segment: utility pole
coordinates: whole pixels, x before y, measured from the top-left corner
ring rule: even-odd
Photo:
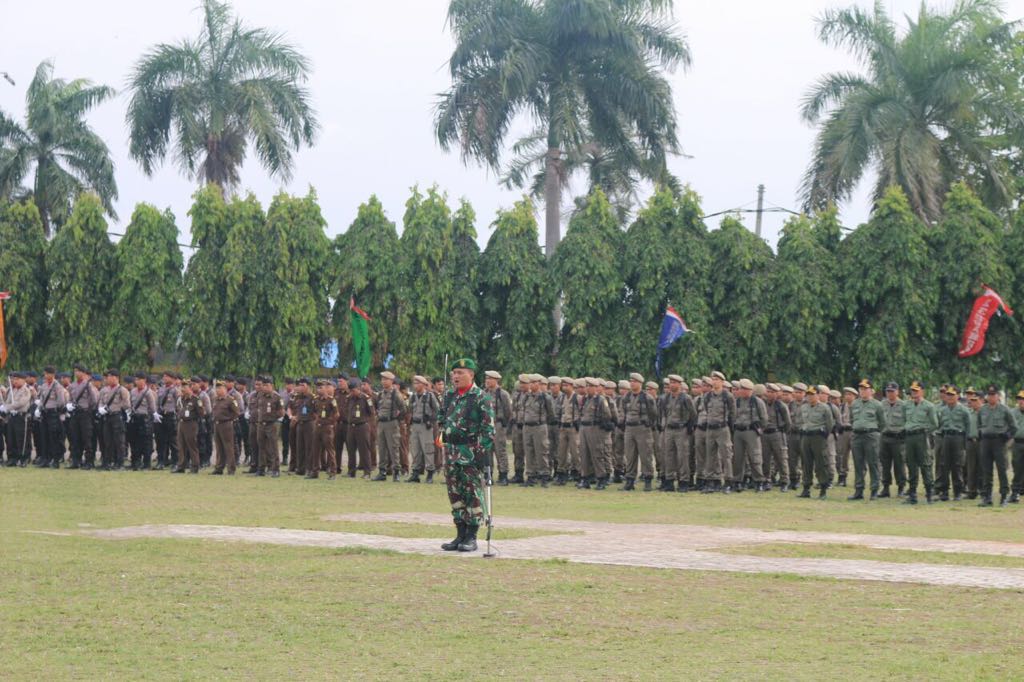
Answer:
[[[759,239],[762,235],[762,220],[765,188],[764,184],[758,184],[758,193],[757,206],[756,219],[755,234]]]

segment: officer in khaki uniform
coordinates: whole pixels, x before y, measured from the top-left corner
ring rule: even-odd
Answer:
[[[214,427],[214,444],[216,455],[216,466],[211,475],[222,475],[226,467],[228,475],[234,475],[236,468],[236,423],[241,411],[241,407],[237,399],[229,394],[225,381],[216,381],[215,386],[215,398],[213,402],[212,412]]]
[[[828,404],[820,400],[816,386],[807,386],[806,394],[808,402],[801,409],[802,429],[801,438],[803,466],[803,489],[799,497],[809,498],[814,475],[817,475],[820,490],[819,499],[824,499],[831,484],[831,478],[828,467],[827,439],[834,427],[834,419],[833,412]]]
[[[549,461],[552,471],[547,472],[551,475],[557,472],[557,460],[559,435],[561,411],[563,396],[561,389],[562,381],[561,377],[557,376],[550,376],[546,378],[545,384],[552,400],[553,415],[551,420],[548,425]]]
[[[513,422],[511,429],[512,443],[515,476],[511,479],[513,483],[523,484],[525,480],[525,449],[523,431],[525,401],[529,393],[530,374],[519,374],[517,380],[517,386],[512,398]]]
[[[852,448],[852,429],[851,406],[858,396],[858,390],[852,387],[844,387],[841,396],[838,406],[838,419],[836,429],[836,464],[838,480],[838,485],[845,487],[847,483],[849,467],[849,461]]]
[[[206,416],[202,402],[193,391],[193,386],[190,380],[183,380],[179,391],[175,386],[175,394],[180,396],[175,400],[177,412],[175,419],[169,422],[175,424],[177,429],[177,462],[171,473],[184,473],[188,470],[193,474],[198,474],[200,463],[198,443],[199,420]],[[164,413],[169,409],[165,404]]]
[[[734,491],[739,492],[743,487],[743,473],[746,468],[749,472],[758,493],[766,490],[763,468],[761,434],[767,421],[767,409],[763,400],[753,394],[754,385],[751,380],[744,378],[739,381],[736,398],[734,425],[734,457],[732,467]]]
[[[1009,483],[1007,475],[1007,457],[1006,444],[1013,436],[1016,426],[1016,421],[1009,407],[1001,402],[998,385],[992,384],[987,387],[985,403],[979,409],[978,417],[980,444],[981,493],[982,499],[978,506],[984,507],[993,506],[992,494],[993,486],[993,466],[995,466],[999,479],[1001,499],[1001,506],[1007,506],[1009,494]]]
[[[724,388],[725,378],[723,373],[716,371],[711,374],[712,390],[704,394],[701,408],[705,416],[706,468],[704,474],[706,485],[703,492],[708,493],[719,491],[727,493],[732,491],[727,483],[732,479],[733,448],[731,430],[735,417],[735,400],[732,394]]]
[[[379,471],[375,481],[385,481],[390,473],[396,483],[400,480],[401,468],[399,445],[400,429],[399,422],[406,414],[406,405],[394,383],[395,375],[389,371],[381,372],[382,389],[377,396],[377,448]]]
[[[538,481],[542,487],[547,487],[550,479],[550,461],[549,456],[548,425],[554,418],[554,407],[551,395],[544,387],[548,380],[543,375],[533,374],[530,378],[530,392],[524,400],[523,411],[523,436],[528,478],[525,485],[534,486]]]
[[[598,378],[589,377],[584,380],[586,384],[586,395],[580,407],[579,433],[580,437],[580,479],[576,487],[588,490],[592,484],[599,490],[606,489],[609,478],[607,450],[607,437],[613,427],[613,419],[608,400],[604,395],[602,383]]]
[[[790,488],[796,490],[800,485],[803,466],[802,429],[803,431],[802,412],[807,400],[805,400],[807,385],[802,382],[795,382],[790,391],[783,390],[783,397],[789,401],[788,406],[791,418],[791,425],[788,444],[789,454]]]
[[[260,384],[260,390],[250,403],[251,419],[256,425],[256,448],[259,455],[259,463],[258,476],[270,476],[276,478],[280,476],[280,467],[279,444],[281,440],[281,424],[285,415],[285,401],[275,389],[271,376],[262,376]]]
[[[565,486],[571,473],[575,468],[575,462],[578,458],[578,433],[580,418],[580,404],[579,397],[575,392],[574,380],[569,377],[561,377],[561,407],[557,410],[559,423],[557,432],[556,485]]]
[[[778,475],[778,482],[780,492],[788,492],[790,479],[788,446],[787,439],[791,424],[789,410],[785,402],[781,399],[782,389],[780,385],[773,383],[766,384],[765,403],[767,418],[762,435],[762,444],[764,455],[764,460],[770,463]],[[768,479],[766,489],[770,488],[772,480]]]
[[[493,370],[485,371],[485,390],[491,395],[495,413],[494,457],[499,475],[497,485],[506,487],[509,483],[508,473],[509,469],[508,454],[507,450],[510,431],[514,430],[514,416],[512,399],[509,393],[502,388],[500,384],[502,376],[499,372]]]
[[[630,391],[622,399],[620,406],[621,411],[620,418],[624,423],[625,484],[621,490],[627,491],[634,490],[638,471],[638,465],[645,484],[644,491],[651,491],[654,472],[654,461],[652,447],[651,425],[657,420],[657,405],[642,388],[644,377],[637,373],[631,373],[629,379]]]
[[[695,482],[698,490],[703,491],[708,484],[704,477],[707,468],[706,455],[707,451],[706,444],[707,413],[702,409],[705,396],[710,387],[705,382],[703,378],[696,378],[691,381],[694,393],[694,406],[697,412],[693,425],[694,470]]]
[[[681,375],[672,374],[668,375],[668,391],[663,399],[661,420],[662,426],[662,452],[665,470],[665,480],[661,489],[671,493],[675,488],[674,482],[678,481],[678,492],[684,492],[688,490],[691,473],[690,467],[691,449],[689,427],[696,415],[694,403],[690,396],[682,391],[685,383]]]
[[[976,499],[980,488],[980,447],[979,414],[982,403],[981,397],[973,387],[968,387],[964,393],[967,398],[967,405],[969,412],[969,417],[964,469],[964,485],[967,499],[972,500]]]
[[[413,378],[414,391],[410,401],[410,446],[412,458],[412,469],[408,482],[419,483],[421,474],[426,473],[426,483],[433,483],[434,470],[434,426],[437,422],[437,416],[439,405],[437,398],[429,389],[429,383],[426,377],[418,375]],[[507,460],[505,464],[507,476]]]

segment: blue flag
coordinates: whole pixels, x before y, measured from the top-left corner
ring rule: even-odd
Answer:
[[[666,310],[662,325],[658,343],[658,348],[655,361],[655,371],[658,378],[661,379],[662,361],[662,351],[669,347],[686,334],[690,332],[681,316],[672,306],[668,306]]]

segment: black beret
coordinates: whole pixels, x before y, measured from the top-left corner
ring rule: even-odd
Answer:
[[[359,380],[355,378],[353,378],[348,380],[348,386],[350,389],[354,389],[359,388],[360,384]]]
[[[46,374],[56,374],[56,370],[55,366],[51,365],[48,365],[44,367],[43,372]]]

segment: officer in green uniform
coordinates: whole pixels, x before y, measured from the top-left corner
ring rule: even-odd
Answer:
[[[819,499],[824,499],[831,482],[827,459],[827,439],[835,425],[833,412],[830,406],[823,400],[819,401],[817,386],[811,385],[806,388],[807,403],[803,407],[801,412],[802,424],[801,440],[803,460],[803,490],[798,497],[809,498],[812,481],[812,475],[816,473],[819,485]]]
[[[881,442],[880,459],[882,471],[882,490],[879,495],[880,499],[890,497],[890,488],[894,477],[898,487],[898,495],[902,497],[906,481],[906,471],[904,455],[905,426],[905,402],[899,398],[899,384],[890,381],[885,388],[886,400],[881,403],[886,414],[886,425],[883,429]]]
[[[1011,495],[1009,499],[1009,503],[1019,503],[1021,493],[1024,492],[1024,389],[1016,394],[1017,409],[1012,411],[1015,422],[1014,441],[1012,448],[1012,458],[1013,478]]]
[[[920,381],[913,381],[910,386],[911,399],[905,403],[906,422],[905,427],[905,457],[909,475],[907,497],[904,503],[913,505],[917,504],[917,486],[919,472],[923,479],[927,503],[931,504],[933,500],[933,464],[933,452],[928,442],[929,436],[937,430],[939,425],[936,408],[932,402],[924,399],[924,387]]]
[[[968,429],[964,471],[966,496],[970,501],[976,499],[980,485],[980,442],[978,416],[982,402],[981,397],[974,388],[970,387],[965,390],[970,418]]]
[[[1005,506],[1008,500],[1009,486],[1007,475],[1007,463],[1006,444],[1015,431],[1016,423],[1009,407],[1000,402],[999,389],[994,383],[987,387],[986,401],[981,407],[978,414],[980,445],[981,492],[982,500],[979,506],[992,506],[993,464],[997,470],[1000,484],[1001,506]]]
[[[453,388],[447,392],[437,417],[440,433],[436,446],[444,446],[446,483],[454,521],[458,532],[454,540],[441,546],[444,551],[476,552],[476,538],[479,526],[483,523],[484,505],[484,467],[489,468],[493,453],[494,413],[491,395],[474,384],[474,378],[477,367],[473,359],[461,358],[453,364],[452,374]]]
[[[947,386],[942,395],[943,405],[938,409],[939,425],[939,457],[936,464],[937,474],[936,489],[940,501],[948,501],[951,482],[955,501],[962,501],[964,488],[964,461],[966,441],[970,429],[971,413],[969,409],[958,401],[958,390],[953,386]]]
[[[870,500],[876,500],[881,480],[881,471],[879,457],[880,432],[886,427],[885,412],[880,402],[873,397],[873,386],[867,378],[860,380],[858,386],[859,398],[850,405],[852,433],[852,448],[855,472],[855,492],[847,500],[864,500],[865,471],[870,469]]]

